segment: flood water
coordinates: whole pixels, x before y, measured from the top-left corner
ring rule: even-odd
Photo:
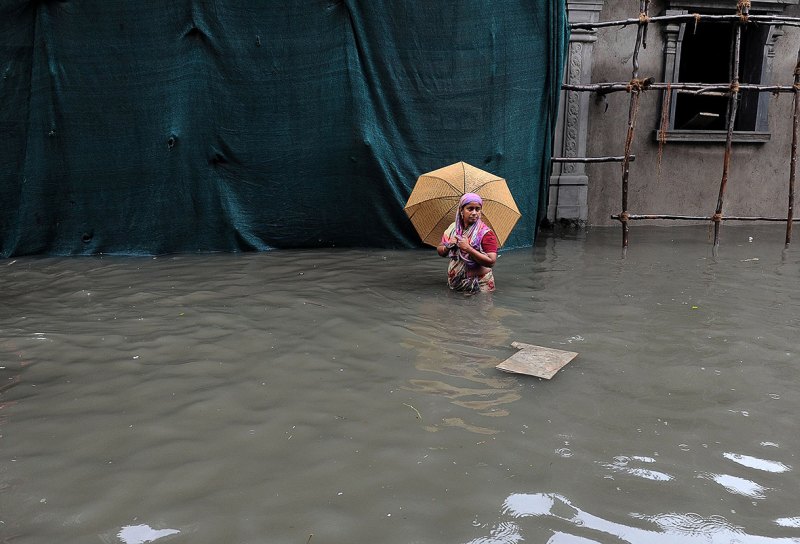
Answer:
[[[800,439],[795,422],[800,412],[800,356],[798,352],[800,245],[784,251],[782,227],[723,227],[720,251],[714,256],[706,227],[634,227],[626,256],[621,253],[619,229],[598,229],[572,236],[542,235],[535,248],[502,252],[495,269],[497,292],[469,297],[448,292],[444,280],[447,262],[433,251],[331,250],[146,257],[15,258],[0,261],[0,543],[47,544],[455,543],[800,543]],[[493,367],[514,353],[513,340],[581,353],[550,381],[500,372]]]

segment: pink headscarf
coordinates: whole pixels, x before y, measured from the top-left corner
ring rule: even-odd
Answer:
[[[483,200],[477,193],[466,193],[461,198],[456,213],[455,227],[454,234],[458,236],[464,236],[468,238],[471,246],[481,252],[481,242],[485,234],[491,229],[480,219],[468,228],[463,225],[461,213],[463,209],[467,204],[476,203],[483,206]],[[469,265],[474,266],[475,264],[467,253],[455,248],[451,251],[451,256],[463,259]]]
[[[460,199],[458,207],[456,211],[456,216],[455,220],[456,226],[455,234],[459,235],[459,236],[463,234],[464,226],[462,223],[462,218],[461,214],[464,207],[470,203],[476,203],[483,206],[483,200],[477,193],[465,193]]]

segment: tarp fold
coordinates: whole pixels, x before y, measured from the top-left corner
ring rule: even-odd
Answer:
[[[419,174],[462,160],[506,178],[523,215],[506,247],[531,245],[549,168],[549,156],[567,34],[564,0],[440,0],[429,2],[402,0],[284,0],[280,2],[128,1],[121,0],[49,1],[5,0],[0,9],[0,255],[51,254],[156,254],[176,252],[261,250],[295,247],[413,247],[421,244],[402,208]]]

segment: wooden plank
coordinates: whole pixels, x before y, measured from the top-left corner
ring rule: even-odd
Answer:
[[[530,375],[550,380],[559,370],[576,357],[578,353],[518,342],[513,342],[511,346],[521,350],[496,366],[497,369],[507,372]]]

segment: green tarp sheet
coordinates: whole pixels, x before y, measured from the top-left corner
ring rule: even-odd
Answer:
[[[564,0],[215,0],[0,0],[0,255],[152,254],[308,247],[414,247],[421,244],[402,208],[419,174],[462,160],[506,178],[523,215],[505,247],[531,245],[549,171],[550,148],[568,32]]]

